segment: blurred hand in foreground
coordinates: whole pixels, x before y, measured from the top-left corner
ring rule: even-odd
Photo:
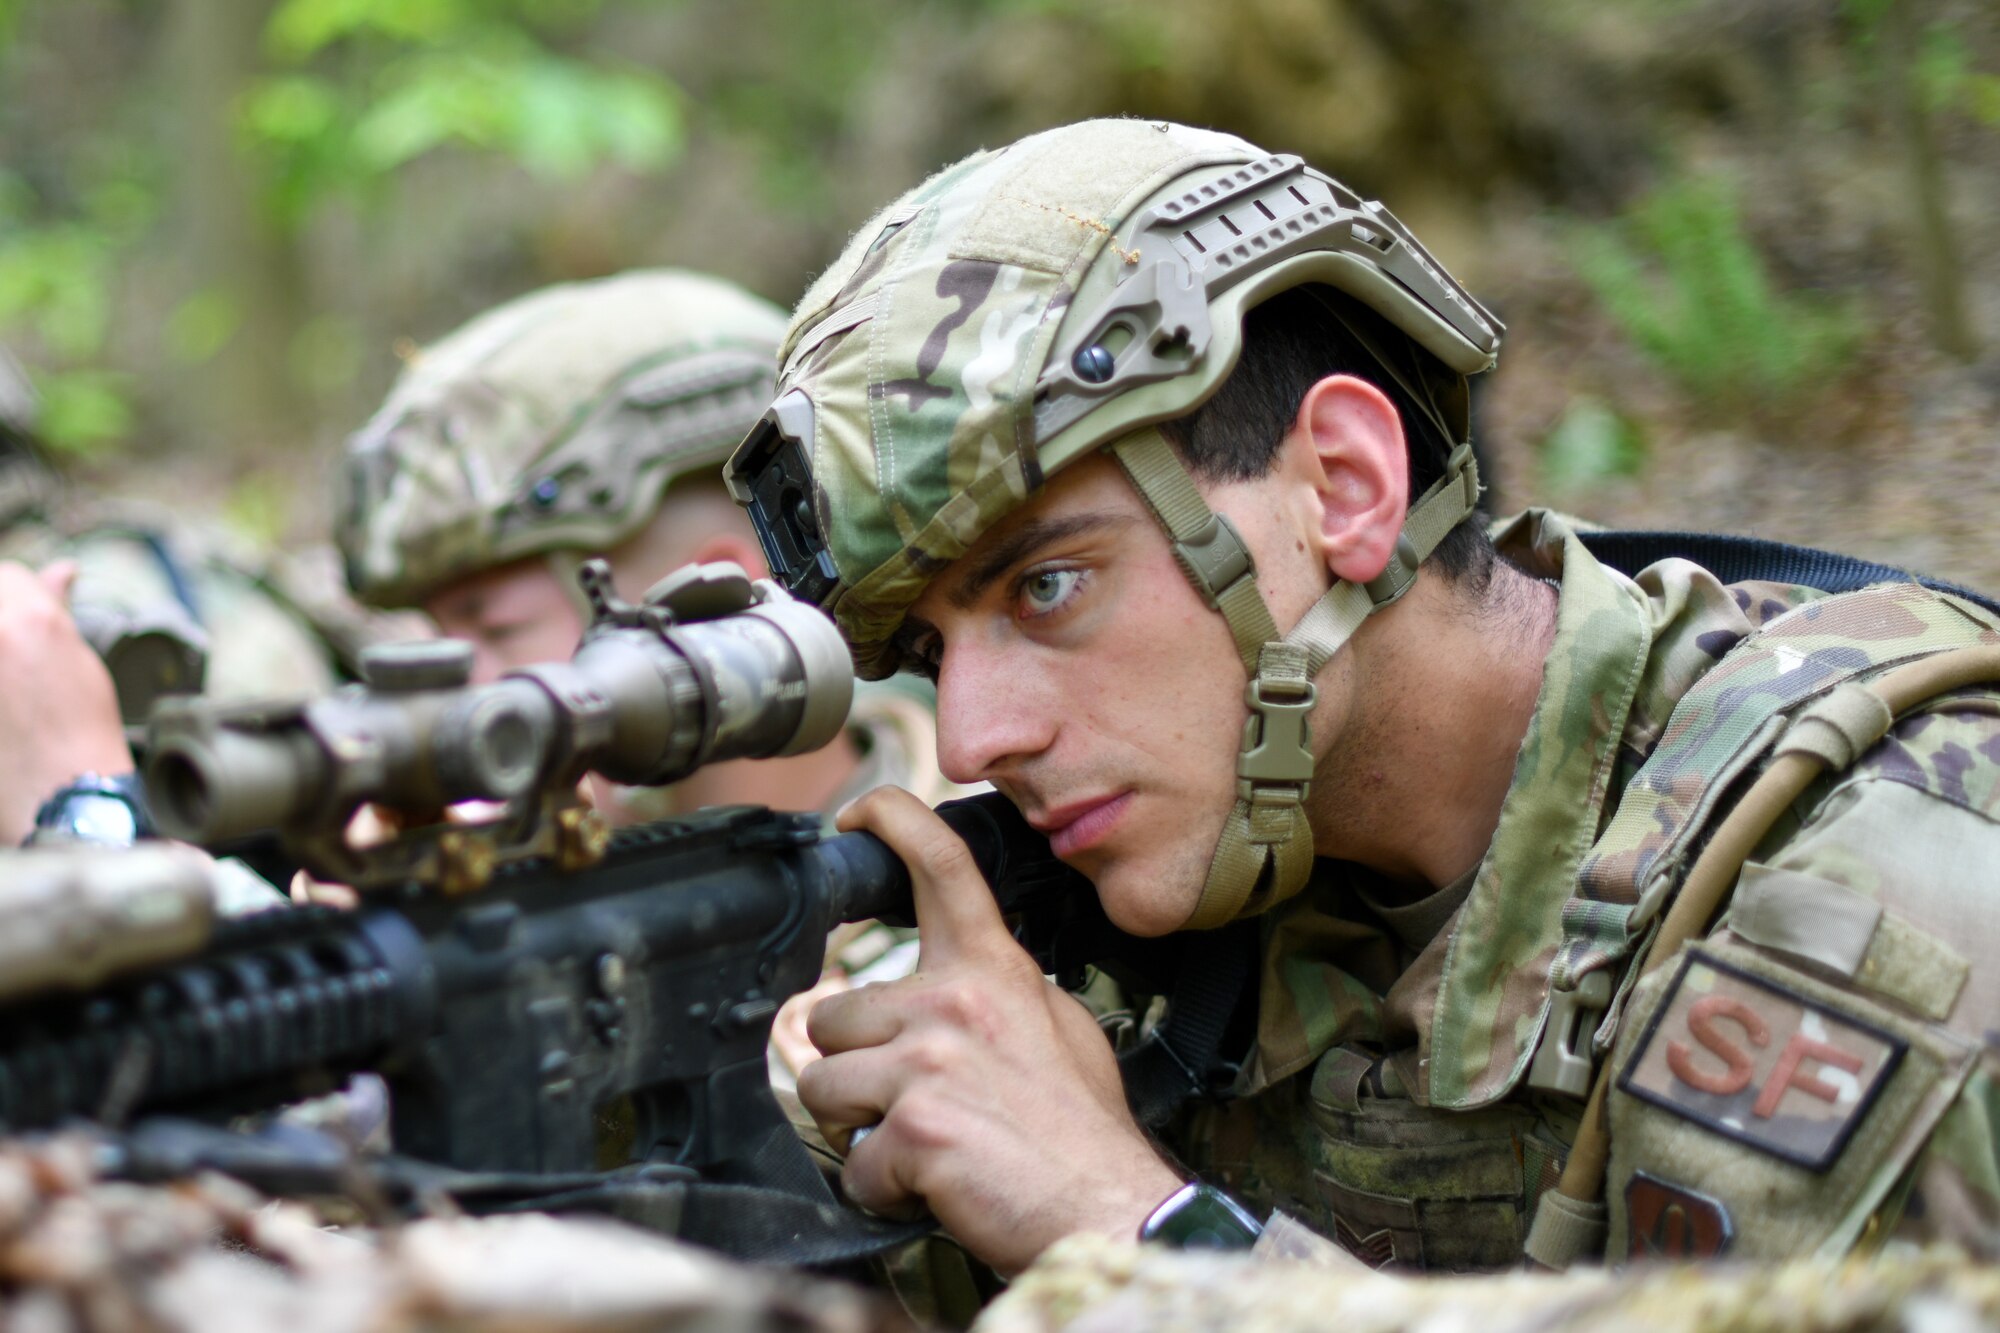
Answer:
[[[133,766],[110,673],[79,632],[66,604],[76,570],[74,563],[61,560],[37,572],[13,562],[0,563],[0,682],[0,756],[0,844],[16,845],[30,832],[37,808],[59,788],[86,772],[108,777],[130,772]]]

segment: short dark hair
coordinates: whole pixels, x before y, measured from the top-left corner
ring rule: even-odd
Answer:
[[[1439,478],[1455,445],[1432,413],[1421,409],[1369,346],[1387,351],[1398,360],[1398,371],[1407,381],[1430,386],[1433,400],[1464,402],[1465,381],[1367,307],[1329,287],[1315,286],[1286,290],[1247,313],[1239,363],[1213,396],[1191,413],[1159,426],[1196,476],[1212,481],[1247,480],[1264,475],[1272,466],[1280,441],[1295,423],[1302,400],[1313,384],[1330,375],[1349,374],[1377,386],[1395,407],[1404,425],[1412,502]],[[1424,564],[1476,593],[1486,588],[1496,555],[1478,516],[1453,528]]]

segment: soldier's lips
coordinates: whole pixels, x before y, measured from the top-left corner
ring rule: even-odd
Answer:
[[[1105,839],[1129,807],[1133,793],[1125,791],[1073,803],[1038,814],[1029,822],[1049,837],[1051,848],[1058,857],[1066,859],[1096,845]]]

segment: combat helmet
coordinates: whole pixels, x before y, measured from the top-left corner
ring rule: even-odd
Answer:
[[[949,167],[871,220],[797,307],[782,350],[779,396],[730,462],[730,488],[756,521],[767,557],[794,592],[824,605],[848,634],[862,675],[895,669],[894,631],[930,579],[1062,467],[1101,448],[1111,451],[1156,515],[1192,585],[1228,621],[1249,678],[1236,799],[1189,926],[1214,927],[1295,893],[1311,871],[1312,839],[1302,806],[1314,767],[1306,736],[1315,673],[1368,614],[1406,592],[1422,559],[1475,508],[1479,487],[1462,378],[1492,366],[1503,330],[1389,212],[1292,156],[1272,155],[1236,137],[1164,123],[1104,119],[1050,131]],[[1153,424],[1187,414],[1214,393],[1236,365],[1245,311],[1280,291],[1320,283],[1360,302],[1440,362],[1458,393],[1414,393],[1455,444],[1441,480],[1414,501],[1390,569],[1364,587],[1340,582],[1296,626],[1281,632],[1258,597],[1251,555],[1232,524],[1209,510],[1180,459]]]
[[[488,311],[417,355],[373,418],[347,442],[336,527],[350,586],[361,600],[383,607],[410,606],[461,577],[534,554],[573,564],[577,553],[606,551],[637,532],[653,517],[670,482],[699,470],[717,468],[770,399],[784,317],[780,309],[720,279],[664,268],[545,288]]]

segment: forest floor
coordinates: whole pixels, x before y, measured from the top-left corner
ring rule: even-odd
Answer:
[[[1577,298],[1576,282],[1551,254],[1551,238],[1538,232],[1523,240],[1500,307],[1510,324],[1501,362],[1479,404],[1481,439],[1494,475],[1491,510],[1500,515],[1536,503],[1616,527],[1740,533],[1829,548],[2000,594],[2000,340],[1990,338],[1984,360],[1967,366],[1932,350],[1914,314],[1870,330],[1854,363],[1827,384],[1810,386],[1780,411],[1753,403],[1734,412],[1697,403],[1642,358],[1593,305]],[[1636,471],[1567,488],[1548,478],[1541,446],[1580,393],[1611,400],[1643,439]]]

